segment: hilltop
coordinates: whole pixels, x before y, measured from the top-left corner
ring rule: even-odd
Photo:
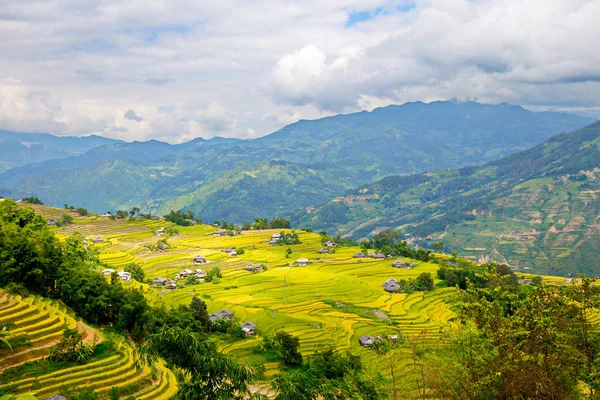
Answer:
[[[239,208],[252,210],[253,215],[272,216],[288,216],[298,209],[313,206],[355,187],[393,174],[406,175],[436,169],[472,165],[496,159],[530,147],[561,131],[568,131],[591,123],[591,119],[570,114],[530,111],[509,104],[485,105],[476,103],[436,102],[427,104],[418,102],[310,121],[299,121],[263,138],[252,140],[227,139],[195,140],[178,146],[158,142],[108,143],[78,155],[30,164],[9,170],[0,175],[0,193],[18,198],[33,195],[52,205],[62,206],[65,202],[75,203],[96,212],[139,206],[145,211],[163,212],[171,207],[189,209],[209,220],[225,218],[241,223],[246,216],[234,211]],[[267,194],[254,188],[263,188],[280,196],[275,203],[262,198]],[[224,189],[216,187],[217,182],[227,182]]]
[[[533,148],[481,166],[437,171],[408,177],[392,176],[371,184],[354,189],[301,217],[301,223],[360,238],[382,227],[400,228],[413,242],[428,245],[435,241],[443,241],[449,249],[482,261],[489,259],[500,262],[508,262],[523,269],[544,273],[566,275],[580,272],[594,275],[598,273],[600,230],[600,121],[571,133],[562,133]]]

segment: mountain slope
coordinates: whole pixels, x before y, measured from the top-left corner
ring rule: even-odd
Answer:
[[[399,227],[419,244],[441,239],[451,249],[476,258],[488,256],[495,260],[545,273],[566,274],[577,272],[597,274],[600,260],[600,146],[600,121],[574,132],[560,134],[533,148],[478,167],[436,171],[407,177],[393,176],[348,192],[308,214],[300,216],[300,224],[349,234],[357,238],[364,236],[381,227]]]
[[[173,209],[192,209],[208,221],[223,218],[230,221],[252,221],[254,217],[265,215],[287,217],[292,210],[308,207],[318,202],[322,202],[342,191],[351,185],[355,177],[330,165],[311,166],[280,161],[272,161],[260,163],[241,163],[231,170],[199,187],[198,189],[174,199],[165,201],[156,212],[162,215]]]
[[[213,218],[241,218],[241,213],[231,210],[244,207],[262,216],[288,215],[296,208],[319,204],[325,199],[351,188],[393,174],[410,174],[431,169],[462,166],[492,160],[538,143],[555,133],[580,127],[590,122],[588,118],[567,114],[530,112],[518,106],[469,103],[435,102],[430,104],[414,103],[310,121],[300,121],[268,136],[254,140],[214,139],[175,146],[153,142],[108,145],[93,149],[73,159],[25,166],[0,174],[0,186],[16,197],[36,195],[48,203],[59,206],[67,202],[102,212],[111,207],[123,207],[135,203],[147,211],[183,208],[206,212]],[[268,193],[254,191],[250,197],[244,195],[247,191],[247,179],[235,179],[243,176],[244,165],[267,164],[279,160],[284,160],[301,168],[290,175],[265,175]],[[145,198],[136,193],[121,205],[115,202],[129,185],[127,176],[136,176],[151,186],[144,187]],[[123,181],[102,166],[105,160],[122,160]],[[254,201],[272,193],[280,193],[281,207],[271,207],[272,201]],[[308,184],[308,167],[324,178],[319,184]],[[61,184],[68,181],[80,181],[82,186],[76,190],[66,191]],[[226,193],[209,187],[213,181],[224,175],[220,182],[227,188]],[[90,190],[90,181],[111,183],[98,190]],[[226,196],[228,201],[217,201],[216,192]],[[291,190],[296,180],[306,182]],[[155,180],[156,171],[160,171],[161,180]],[[65,197],[68,193],[75,197]]]
[[[145,142],[140,142],[136,141],[131,143],[118,142],[107,144],[92,148],[83,154],[62,159],[54,159],[13,168],[0,174],[0,182],[7,187],[16,183],[21,179],[55,171],[60,171],[75,170],[109,160],[124,160],[144,162],[154,162],[193,150],[205,140],[201,139],[196,139],[183,144],[175,145],[153,140]]]
[[[61,137],[48,134],[26,134],[3,131],[0,131],[0,172],[33,162],[38,162],[55,159],[59,159],[82,154],[91,149],[100,146],[111,143],[118,143],[119,141],[98,136],[78,137]]]
[[[44,200],[45,204],[59,206],[65,203],[73,204],[79,207],[84,207],[97,212],[103,212],[120,208],[128,209],[134,206],[152,201],[152,193],[167,181],[164,175],[169,173],[160,168],[150,168],[145,165],[123,160],[106,160],[90,166],[85,166],[73,173],[66,173],[62,171],[49,172],[41,176],[28,177],[21,181],[14,189],[19,195],[35,195]],[[29,191],[29,187],[35,187],[34,191]]]

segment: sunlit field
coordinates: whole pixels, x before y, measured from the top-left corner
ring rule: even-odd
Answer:
[[[239,322],[250,321],[257,323],[259,335],[245,340],[223,340],[219,345],[224,352],[240,360],[264,364],[264,356],[255,354],[251,351],[260,341],[262,336],[283,330],[299,337],[302,352],[305,356],[330,347],[362,355],[365,360],[375,361],[373,352],[360,346],[358,340],[362,335],[383,336],[401,333],[411,342],[429,342],[439,338],[441,328],[453,314],[448,302],[455,290],[438,284],[433,291],[407,294],[391,294],[384,291],[381,284],[389,278],[403,279],[416,278],[421,272],[429,272],[436,277],[437,264],[418,262],[413,270],[392,268],[392,260],[354,259],[353,255],[359,251],[358,247],[340,247],[332,254],[321,255],[316,252],[323,247],[319,234],[297,231],[302,244],[287,246],[272,246],[267,243],[278,230],[248,231],[239,236],[213,237],[211,233],[217,228],[211,226],[177,227],[180,234],[168,238],[169,250],[153,252],[143,247],[160,239],[154,233],[156,229],[172,225],[161,221],[122,221],[91,219],[77,219],[74,224],[57,232],[63,237],[78,231],[88,238],[103,237],[104,243],[95,246],[99,249],[101,263],[118,270],[133,262],[142,266],[148,279],[159,277],[171,278],[181,270],[200,268],[206,272],[214,267],[219,267],[224,275],[217,284],[206,283],[184,286],[181,280],[175,290],[143,286],[145,292],[155,303],[170,306],[189,304],[193,296],[200,296],[207,304],[210,312],[226,309],[233,310]],[[244,267],[249,263],[266,265],[266,271],[258,273],[247,272]],[[229,247],[244,248],[244,254],[231,258],[222,250]],[[208,260],[208,264],[194,265],[191,260],[200,253]],[[296,267],[295,260],[305,257],[311,261],[308,266]],[[267,375],[276,372],[278,364],[266,363]],[[292,249],[292,254],[286,257],[287,248]]]

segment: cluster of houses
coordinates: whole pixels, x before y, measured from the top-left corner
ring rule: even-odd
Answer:
[[[237,256],[237,252],[234,247],[229,247],[226,249],[221,250],[219,251],[227,253],[230,257],[234,257]]]
[[[263,270],[263,267],[259,264],[254,264],[250,263],[244,267],[246,271],[255,273],[264,271]]]
[[[358,339],[361,346],[366,347],[371,347],[375,342],[379,341],[380,342],[384,340],[381,336],[377,336],[373,337],[369,335],[364,335]],[[398,336],[396,335],[389,335],[387,339],[393,342],[397,342],[398,340]]]
[[[166,230],[164,228],[160,228],[156,230],[155,233],[156,236],[161,236],[166,233]]]
[[[154,278],[152,282],[154,286],[159,286],[166,287],[169,289],[175,289],[177,285],[175,280],[170,280],[166,278],[162,277]]]
[[[198,277],[201,281],[206,277],[206,273],[201,270],[202,269],[197,269],[193,271],[189,269],[185,269],[183,270],[177,274],[175,274],[175,278],[177,279],[182,278],[186,278],[192,276]]]
[[[338,244],[332,241],[328,241],[322,244],[325,246],[317,252],[320,254],[329,254],[331,253],[331,249],[334,249],[337,245]]]
[[[218,236],[218,237],[222,236],[226,236],[228,235],[228,231],[220,228],[212,232],[212,236]]]
[[[116,273],[119,277],[121,281],[130,282],[132,279],[131,275],[129,272],[128,272],[121,271]],[[113,269],[103,269],[102,273],[105,277],[109,277],[116,271]]]
[[[416,263],[414,262],[405,262],[401,260],[397,260],[391,265],[395,268],[401,268],[410,270],[416,266]]]
[[[360,252],[354,254],[354,258],[359,258],[364,259],[364,258],[385,259],[389,259],[393,257],[391,255],[387,255],[387,256],[381,253],[369,253],[365,255],[364,253]]]
[[[229,310],[220,310],[220,311],[210,314],[209,319],[210,322],[214,322],[218,320],[233,320],[234,316],[233,312]],[[248,337],[256,334],[256,324],[248,321],[241,324],[241,327]]]

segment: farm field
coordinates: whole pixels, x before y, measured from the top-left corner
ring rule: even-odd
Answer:
[[[341,247],[332,254],[321,255],[316,252],[322,248],[321,237],[315,233],[297,231],[301,244],[286,246],[272,246],[267,243],[278,230],[246,231],[238,236],[214,237],[211,233],[217,228],[210,226],[177,227],[179,234],[168,238],[169,250],[152,252],[143,246],[155,243],[159,239],[153,232],[160,227],[166,228],[172,224],[159,221],[138,221],[134,222],[94,219],[76,219],[74,224],[56,232],[63,238],[77,231],[89,238],[101,236],[105,243],[97,245],[101,262],[107,267],[119,270],[133,261],[144,268],[147,281],[159,277],[170,278],[184,269],[201,269],[206,272],[214,267],[219,267],[223,275],[218,284],[204,283],[182,287],[181,280],[176,289],[170,290],[143,285],[143,290],[154,303],[169,306],[188,304],[195,295],[207,303],[209,312],[225,309],[233,311],[239,322],[251,321],[257,324],[259,335],[243,340],[224,340],[218,344],[223,352],[243,361],[265,364],[264,356],[252,353],[253,348],[258,345],[263,335],[270,335],[282,330],[299,337],[302,353],[306,356],[329,347],[349,351],[375,363],[375,353],[358,345],[361,335],[384,336],[401,333],[410,341],[429,342],[438,338],[442,327],[453,314],[448,301],[456,289],[438,286],[429,293],[391,294],[384,291],[382,285],[389,278],[402,279],[415,278],[424,271],[436,276],[437,265],[419,261],[413,270],[392,268],[392,260],[356,259],[352,256],[361,249],[357,247]],[[266,271],[258,273],[247,272],[244,268],[249,263],[266,265]],[[232,258],[221,250],[229,247],[244,248],[244,254]],[[267,376],[277,372],[278,363],[266,363]],[[191,259],[200,254],[208,260],[206,264],[194,265]],[[295,260],[306,257],[311,263],[304,267],[295,267]],[[285,257],[288,247],[292,250],[291,256]]]
[[[399,348],[396,367],[405,382],[398,385],[413,390],[414,352],[417,347],[435,347],[441,344],[442,332],[453,315],[452,299],[456,289],[446,287],[436,278],[437,264],[405,259],[416,263],[413,269],[392,268],[393,259],[353,258],[359,247],[339,247],[330,254],[318,254],[322,246],[320,234],[295,230],[302,244],[275,246],[268,243],[278,230],[247,231],[235,236],[212,235],[217,227],[206,225],[180,227],[161,220],[132,221],[104,219],[93,217],[75,217],[73,225],[53,229],[61,241],[76,232],[83,234],[98,253],[101,264],[98,269],[110,268],[120,271],[131,262],[140,265],[145,272],[145,283],[123,282],[123,286],[141,289],[149,301],[158,306],[175,307],[189,304],[195,295],[207,303],[209,313],[221,310],[232,310],[237,323],[254,322],[259,334],[241,339],[222,334],[212,335],[220,350],[238,361],[264,366],[267,378],[279,372],[282,365],[255,350],[265,336],[282,330],[300,338],[300,350],[307,359],[316,352],[332,348],[361,356],[367,366],[386,374],[375,351],[360,346],[359,338],[364,335],[377,336],[402,335],[408,344]],[[0,324],[13,323],[11,331],[17,334],[14,351],[2,350],[0,361],[0,390],[10,389],[14,395],[29,393],[42,398],[55,393],[65,385],[94,388],[104,399],[113,386],[125,388],[138,399],[164,399],[177,390],[175,375],[162,364],[139,371],[135,371],[133,350],[127,341],[119,339],[116,348],[107,356],[87,364],[47,370],[34,367],[62,337],[64,328],[78,328],[88,342],[102,340],[102,332],[85,325],[60,303],[39,297],[18,297],[0,291]],[[434,291],[406,294],[385,292],[382,285],[389,278],[402,279],[415,278],[424,271],[434,276]],[[186,285],[185,280],[178,280],[175,289],[152,286],[152,279],[160,277],[172,279],[184,269],[209,271],[217,266],[223,275],[216,283],[205,282]],[[31,366],[29,373],[13,379],[2,379],[27,364]],[[176,228],[178,233],[170,237],[154,234],[160,228]],[[37,205],[36,210],[42,214],[56,216],[60,211]],[[244,268],[249,264],[264,266],[264,271],[253,273]],[[550,284],[566,284],[564,278],[543,277]],[[169,248],[162,251],[156,250],[157,243],[165,238]],[[206,263],[194,265],[193,260],[198,254],[206,258]],[[307,258],[309,265],[296,267],[296,259]],[[268,384],[256,385],[256,390],[267,394]],[[241,254],[231,257],[225,250],[233,247]],[[101,243],[93,244],[95,238],[102,238]]]
[[[133,389],[135,399],[167,399],[176,392],[177,387],[173,373],[161,364],[154,367],[154,372],[148,366],[139,372],[134,365],[133,350],[127,343],[119,343],[112,355],[81,365],[73,363],[55,371],[44,363],[36,365],[35,361],[40,360],[47,355],[51,347],[58,343],[62,337],[64,328],[78,329],[82,334],[84,342],[94,344],[102,342],[103,338],[102,333],[75,319],[70,310],[55,301],[38,297],[30,297],[12,296],[0,290],[0,324],[12,323],[11,331],[12,335],[8,339],[14,350],[4,348],[0,350],[0,390],[10,393],[15,396],[29,394],[41,399],[57,394],[64,387],[93,388],[103,398],[108,398],[108,390],[114,387]]]

